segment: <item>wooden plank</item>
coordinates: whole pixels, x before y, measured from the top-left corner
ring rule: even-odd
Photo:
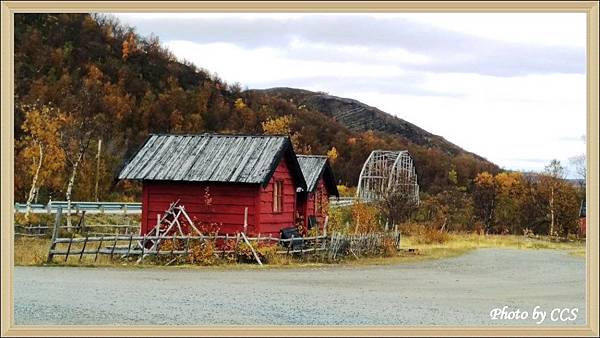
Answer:
[[[80,253],[79,260],[80,261],[81,261],[84,254],[87,242],[87,237],[86,235],[86,240],[84,242],[83,247]]]
[[[52,250],[54,250],[56,246],[56,242],[55,242],[58,236],[58,231],[61,223],[62,213],[62,209],[60,206],[58,209],[57,207],[57,212],[55,217],[55,221],[53,231],[51,242],[47,259],[47,263],[53,262],[52,261],[53,257]]]
[[[111,260],[113,258],[113,254],[117,243],[117,238],[119,237],[115,236],[115,238],[112,248],[110,256]]]
[[[253,247],[248,240],[245,234],[243,233],[241,234],[244,240],[249,247],[250,247],[253,254],[256,260],[260,266],[264,266],[263,265],[261,261]]]
[[[97,248],[94,260],[95,263],[98,257],[99,252],[102,245],[102,238],[103,240],[102,236],[99,242],[99,244]]]
[[[129,241],[128,248],[127,256],[131,255],[130,254],[133,237],[133,233],[132,235],[131,233]]]
[[[65,261],[66,263],[69,255],[69,254],[72,244],[72,242],[74,234],[72,232],[71,237],[71,239],[68,246],[67,252],[65,256]]]

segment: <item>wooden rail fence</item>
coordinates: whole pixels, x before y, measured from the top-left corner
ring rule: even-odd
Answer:
[[[234,255],[236,259],[240,258],[240,246],[243,242],[249,247],[255,260],[262,266],[261,257],[255,248],[259,248],[263,245],[277,245],[276,253],[286,255],[298,255],[321,254],[329,260],[336,260],[351,255],[357,258],[361,256],[376,255],[383,253],[383,240],[392,240],[396,249],[400,247],[400,234],[397,230],[389,232],[367,234],[349,235],[338,233],[326,234],[314,236],[282,239],[271,235],[265,236],[248,237],[245,233],[241,232],[234,235],[205,235],[201,233],[187,235],[183,234],[168,234],[159,232],[142,235],[131,233],[100,233],[88,232],[91,227],[106,228],[126,228],[139,227],[135,225],[84,225],[84,214],[77,225],[67,226],[61,226],[62,213],[60,207],[57,212],[52,230],[51,244],[48,253],[47,261],[52,262],[56,256],[64,256],[65,263],[70,256],[76,256],[81,261],[85,255],[93,255],[95,262],[100,255],[115,256],[122,258],[137,256],[137,263],[150,256],[158,257],[167,256],[187,256],[191,254],[193,246],[209,242],[215,245],[214,256],[218,258],[224,258],[228,255]],[[61,237],[60,229],[67,229],[68,237]],[[172,245],[164,245],[170,241]],[[178,244],[177,248],[174,243]]]

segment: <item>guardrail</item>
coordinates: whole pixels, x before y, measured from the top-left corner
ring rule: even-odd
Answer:
[[[332,207],[340,207],[349,206],[353,204],[355,200],[355,197],[341,197],[338,199],[339,198],[334,198],[330,199],[329,204]]]
[[[85,211],[89,214],[103,213],[104,214],[140,214],[142,209],[141,203],[135,202],[94,202],[72,201],[71,204],[71,213],[78,213],[81,211]],[[51,214],[56,213],[59,208],[63,209],[63,213],[67,212],[68,206],[68,201],[50,201],[47,205],[39,204],[30,204],[30,213],[44,213]],[[27,205],[23,203],[15,203],[15,213],[25,213],[27,210]]]
[[[71,201],[71,213],[77,213],[84,211],[89,214],[103,213],[106,214],[140,214],[142,209],[142,204],[138,202],[99,202]],[[41,213],[54,214],[61,207],[64,213],[67,212],[68,206],[68,201],[50,201],[47,205],[41,204],[30,204],[30,213],[40,214]],[[330,198],[330,206],[335,207],[340,207],[352,205],[355,198],[353,197]],[[27,205],[24,203],[15,203],[15,213],[25,213],[27,209]]]

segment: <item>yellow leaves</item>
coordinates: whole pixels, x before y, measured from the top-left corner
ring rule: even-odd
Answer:
[[[49,105],[42,105],[34,104],[19,106],[24,112],[25,119],[21,125],[24,135],[19,141],[20,150],[17,155],[18,159],[17,162],[25,164],[27,168],[24,168],[29,175],[33,175],[36,170],[41,157],[43,162],[39,173],[39,184],[43,184],[48,179],[50,179],[57,174],[63,169],[65,161],[65,154],[60,145],[59,133],[61,129],[68,121],[68,116],[56,108]],[[44,156],[39,156],[41,151]]]
[[[291,130],[290,125],[293,120],[293,118],[289,115],[279,117],[275,118],[262,122],[261,126],[265,134],[274,135],[279,135],[290,134]]]
[[[234,105],[236,109],[241,110],[247,107],[242,98],[239,98],[235,100]]]
[[[332,164],[336,161],[339,155],[337,149],[334,147],[333,147],[328,151],[327,152],[327,156],[329,160]]]
[[[358,199],[351,207],[352,218],[354,223],[355,229],[355,233],[369,233],[377,231],[379,227],[377,220],[378,213],[377,208],[361,202]]]
[[[448,173],[448,179],[452,184],[457,185],[458,183],[458,176],[456,171],[455,168],[452,168]]]
[[[265,134],[274,135],[288,135],[292,143],[294,149],[296,153],[301,154],[311,154],[311,146],[301,142],[301,134],[298,132],[292,132],[291,128],[291,124],[294,120],[292,116],[288,115],[270,119],[261,123],[262,129]]]
[[[477,175],[475,179],[475,183],[477,188],[484,189],[490,189],[497,190],[498,193],[502,195],[513,195],[520,192],[523,188],[523,177],[521,173],[515,172],[506,172],[500,173],[495,176],[487,172],[482,172]]]
[[[482,172],[476,175],[474,182],[475,181],[476,186],[483,188],[493,188],[496,186],[496,182],[493,175],[487,172]]]
[[[508,195],[513,195],[520,192],[523,188],[523,177],[521,173],[515,172],[505,172],[497,174],[495,178],[499,189],[501,194]]]
[[[345,185],[337,185],[337,189],[341,197],[354,197],[356,194],[356,187],[349,187]]]

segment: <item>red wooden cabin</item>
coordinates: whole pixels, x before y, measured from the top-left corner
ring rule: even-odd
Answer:
[[[197,227],[225,234],[232,234],[243,231],[245,219],[247,223],[247,234],[252,235],[259,233],[278,237],[280,229],[294,225],[296,205],[296,190],[306,190],[306,184],[289,138],[285,136],[262,136],[202,134],[198,135],[152,135],[119,174],[118,179],[142,180],[143,187],[141,234],[148,233],[156,224],[158,215],[164,212],[172,202],[179,200]]]
[[[586,236],[586,199],[582,200],[580,205],[579,222],[578,220],[579,226],[579,234],[578,232],[579,237],[585,238]]]
[[[326,156],[304,155],[298,155],[297,157],[307,185],[307,190],[303,192],[298,192],[298,198],[297,207],[298,213],[303,220],[304,224],[308,225],[310,216],[314,215],[321,230],[327,215],[329,197],[334,196],[339,197],[335,178],[333,172]]]

